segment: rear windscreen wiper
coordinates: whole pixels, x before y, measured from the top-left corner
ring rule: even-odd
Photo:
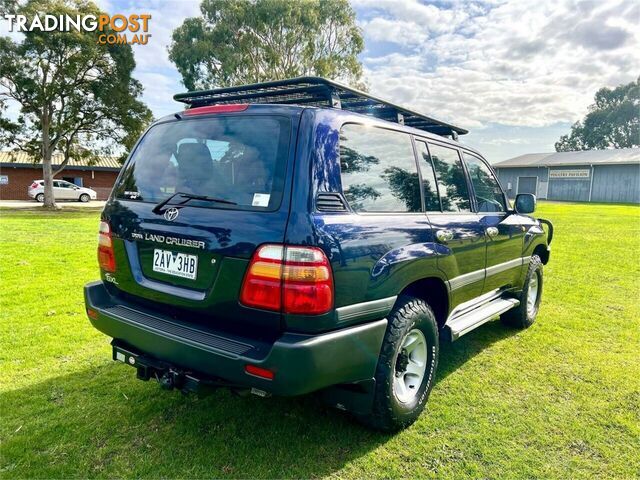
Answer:
[[[176,196],[184,197],[186,199],[181,202],[177,203],[177,205],[183,205],[192,200],[198,200],[219,203],[233,205],[237,205],[237,203],[229,200],[211,197],[203,195],[198,195],[182,192],[177,192],[175,193],[156,205],[152,210],[153,213],[160,214],[163,207],[170,203]]]

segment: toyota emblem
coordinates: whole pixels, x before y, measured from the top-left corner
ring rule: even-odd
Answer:
[[[179,211],[177,208],[173,207],[166,210],[164,214],[164,218],[168,221],[172,221],[176,219],[178,217]]]

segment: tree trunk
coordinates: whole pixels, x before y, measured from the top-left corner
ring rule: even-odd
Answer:
[[[50,127],[48,111],[45,109],[42,119],[42,155],[43,169],[44,191],[44,197],[43,208],[50,209],[57,209],[58,207],[55,202],[53,187],[52,156],[50,141],[49,129]]]

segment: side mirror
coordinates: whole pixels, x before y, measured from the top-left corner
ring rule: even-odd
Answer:
[[[517,194],[515,201],[515,211],[520,214],[529,214],[534,212],[536,208],[536,202],[537,204],[536,196],[533,194],[523,193],[525,194]]]

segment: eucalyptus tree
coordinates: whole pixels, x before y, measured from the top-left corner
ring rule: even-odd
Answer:
[[[268,81],[305,75],[316,75],[340,79],[362,88],[362,67],[357,57],[364,47],[363,37],[355,21],[355,12],[346,0],[300,0],[296,1],[274,0],[203,0],[200,7],[202,16],[187,19],[174,32],[169,50],[171,59],[181,74],[184,85],[190,90]]]
[[[599,149],[640,147],[640,77],[637,80],[614,88],[601,88],[595,95],[594,103],[590,106],[589,111],[583,120],[575,123],[572,127],[570,134],[562,136],[555,145],[556,151],[565,151]]]

